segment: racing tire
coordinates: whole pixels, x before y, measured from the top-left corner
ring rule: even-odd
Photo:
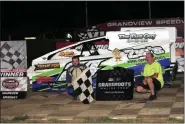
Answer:
[[[174,81],[176,78],[178,67],[178,66],[177,62],[176,62],[174,67],[172,68],[171,81]]]
[[[31,92],[32,90],[32,83],[31,85],[30,80],[28,76],[27,78],[27,92]]]
[[[171,88],[171,84],[165,84],[163,88]]]

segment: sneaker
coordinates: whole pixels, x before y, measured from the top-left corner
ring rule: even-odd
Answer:
[[[155,92],[155,96],[157,97],[158,96],[158,92],[156,90]]]
[[[158,98],[157,97],[156,95],[150,95],[149,100],[150,101],[152,101]]]

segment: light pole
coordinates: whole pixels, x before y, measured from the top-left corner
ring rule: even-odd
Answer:
[[[149,19],[151,19],[151,1],[148,1],[148,5],[149,13]]]
[[[88,12],[87,1],[85,1],[85,5],[86,15],[85,14],[86,20],[86,27],[88,27]]]

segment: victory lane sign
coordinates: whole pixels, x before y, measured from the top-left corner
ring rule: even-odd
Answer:
[[[27,84],[28,82],[27,73],[26,69],[15,69],[7,70],[9,69],[5,69],[1,70],[1,92],[0,90],[1,99],[25,99],[27,95]]]

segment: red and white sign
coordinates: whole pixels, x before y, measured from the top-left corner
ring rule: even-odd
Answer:
[[[106,31],[120,31],[121,27],[146,27],[150,26],[155,27],[174,27],[174,25],[177,29],[177,33],[178,37],[183,37],[184,35],[184,18],[169,18],[165,19],[158,19],[136,20],[120,20],[112,21],[100,24],[98,24],[94,26],[77,30],[76,30],[78,37],[82,40],[90,38],[101,37],[99,36],[104,36]]]
[[[133,27],[140,26],[138,27],[149,26],[162,26],[171,25],[175,25],[184,24],[184,19],[180,18],[173,18],[169,19],[160,19],[144,20],[139,20],[123,21],[116,21],[104,23],[106,24],[103,26],[110,27]]]

